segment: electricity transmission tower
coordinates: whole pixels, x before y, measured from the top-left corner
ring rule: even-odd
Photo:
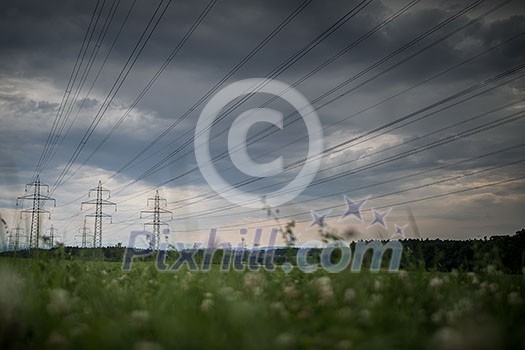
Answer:
[[[145,223],[144,227],[148,225],[153,227],[153,235],[152,240],[150,244],[151,249],[158,250],[160,245],[160,226],[170,226],[165,222],[161,221],[161,214],[170,214],[173,220],[173,215],[171,211],[161,208],[161,202],[165,208],[167,205],[167,200],[160,197],[158,190],[157,190],[154,198],[148,198],[147,203],[148,207],[151,201],[155,202],[152,210],[144,210],[140,212],[140,217],[142,220],[142,214],[153,214],[153,221]]]
[[[13,229],[14,230],[10,232],[8,246],[12,248],[14,250],[18,250],[20,246],[20,238],[23,237],[27,237],[24,233],[24,229],[17,226],[17,227]]]
[[[87,236],[90,232],[90,230],[86,225],[86,218],[84,218],[84,220],[83,227],[78,230],[80,234],[80,235],[75,236],[75,238],[77,237],[81,237],[81,247],[83,248],[87,248]]]
[[[50,211],[42,209],[42,207],[46,201],[53,201],[56,207],[56,200],[48,196],[41,193],[41,187],[47,187],[47,193],[49,193],[49,186],[40,182],[39,175],[37,175],[35,181],[26,185],[25,192],[28,192],[28,189],[33,188],[33,193],[25,196],[18,197],[16,204],[18,206],[20,200],[32,200],[33,204],[31,209],[26,209],[21,212],[21,218],[24,213],[31,213],[31,227],[29,237],[29,248],[38,248],[39,246],[41,224],[40,219],[40,214],[44,213],[48,213],[51,219]]]
[[[53,227],[53,225],[51,225],[51,227],[47,230],[48,234],[47,237],[49,240],[50,249],[51,248],[53,248],[55,243],[55,239],[61,236],[57,235],[58,230]]]
[[[81,211],[83,205],[95,205],[95,213],[86,215],[85,217],[94,217],[95,219],[94,227],[93,244],[94,248],[98,247],[102,247],[102,218],[107,217],[112,218],[111,215],[105,214],[103,211],[103,206],[115,205],[115,212],[117,209],[117,204],[108,200],[102,198],[106,192],[108,196],[107,198],[110,198],[110,191],[102,187],[101,181],[99,181],[97,188],[90,189],[88,193],[88,197],[90,197],[92,192],[96,192],[96,199],[85,201],[81,203]]]

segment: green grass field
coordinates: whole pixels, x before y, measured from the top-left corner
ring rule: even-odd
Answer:
[[[410,271],[395,273],[345,272],[330,274],[320,271],[309,275],[296,270],[288,274],[279,270],[275,272],[191,272],[159,273],[152,262],[136,262],[129,273],[122,272],[120,263],[72,260],[1,258],[0,263],[0,349],[43,348],[67,348],[82,349],[105,348],[150,349],[188,348],[269,349],[274,348],[385,349],[392,348],[415,349],[470,349],[525,348],[525,311],[524,298],[525,280],[523,275],[503,275],[489,269],[487,273],[440,273]]]

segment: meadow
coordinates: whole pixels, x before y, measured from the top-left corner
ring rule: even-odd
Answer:
[[[208,272],[158,272],[152,261],[136,261],[130,272],[122,272],[121,263],[89,260],[68,260],[48,258],[26,259],[3,257],[0,262],[0,349],[44,348],[63,349],[124,348],[133,349],[207,348],[250,349],[329,349],[472,349],[525,348],[525,335],[524,275],[503,274],[492,265],[479,272],[435,272],[415,269],[396,273],[365,271],[356,274],[349,271],[332,274],[320,270],[310,275],[294,269],[291,273],[263,271],[221,272],[215,268]]]

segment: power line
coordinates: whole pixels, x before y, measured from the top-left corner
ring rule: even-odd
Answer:
[[[469,136],[477,132],[489,130],[489,129],[504,124],[501,122],[509,122],[515,120],[517,115],[516,112],[507,117],[465,131],[441,140],[439,140],[432,144],[425,145],[422,149],[428,149],[432,147],[454,141],[462,137]],[[472,172],[444,180],[440,180],[433,183],[415,187],[408,189],[378,196],[376,198],[402,193],[411,190],[418,189],[447,181],[456,180],[465,177],[483,173],[489,171],[505,167],[523,162],[523,160],[509,163],[508,164],[500,165],[490,168]],[[428,170],[414,174],[406,175],[400,178],[393,179],[393,181],[413,176],[422,174],[426,172],[464,163],[464,161],[462,161]],[[520,147],[521,147],[525,144],[521,144],[516,146],[511,147],[495,152],[475,157],[468,160],[470,161],[490,155],[492,155]],[[177,218],[177,220],[182,220],[192,218],[188,217]],[[376,185],[370,185],[362,188],[368,188]],[[521,112],[519,118],[525,116]],[[381,182],[380,184],[391,182],[391,181]],[[214,212],[213,210],[211,211],[207,211],[207,214]],[[316,200],[320,198],[316,198],[311,200]],[[247,214],[247,212],[243,212],[242,214]],[[212,216],[211,219],[218,216]]]
[[[493,46],[486,49],[457,64],[451,66],[427,78],[380,101],[347,116],[327,127],[324,130],[335,127],[343,122],[355,117],[372,109],[403,94],[416,88],[428,82],[472,61],[507,44],[512,41],[524,35],[525,32],[521,32]],[[294,140],[283,146],[285,148],[297,142],[309,137],[309,135],[304,135],[298,139]],[[172,181],[179,179],[193,171],[197,171],[199,167],[195,167],[180,176],[171,179]],[[173,203],[182,202],[186,202],[189,200],[196,198],[200,198],[200,196],[196,196],[187,198],[176,201]],[[250,143],[254,143],[269,135],[263,133]],[[172,163],[172,161],[157,170],[161,170]],[[222,170],[223,172],[234,168],[234,166],[230,166],[229,168]],[[256,157],[259,158],[270,153],[268,152]],[[468,98],[461,101],[462,102],[472,99]],[[182,156],[183,157],[189,153],[187,153]],[[496,87],[503,85],[499,84]],[[479,97],[479,94],[474,95]],[[217,159],[222,159],[222,156]],[[503,83],[507,84],[508,82]]]
[[[512,178],[493,182],[486,184],[453,191],[409,200],[402,201],[380,206],[375,206],[374,209],[378,210],[382,209],[393,208],[402,205],[416,203],[432,199],[440,198],[448,196],[496,186],[513,182],[525,179],[525,175]],[[275,224],[265,225],[258,225],[266,222],[269,220],[260,220],[262,221],[251,222],[250,225],[257,225],[258,228],[272,227]],[[301,215],[309,215],[310,211],[292,214],[280,217],[279,219],[295,217]],[[325,211],[338,208],[342,205],[335,205],[331,206],[325,207],[315,210]],[[217,229],[226,229],[240,226],[238,225],[227,225],[229,226],[213,227]],[[327,218],[333,218],[339,215],[328,215]],[[296,222],[304,222],[309,220],[293,220]],[[187,230],[186,232],[192,232],[198,230]],[[407,189],[402,192],[407,192],[412,189]],[[434,185],[431,182],[427,187]],[[400,190],[395,193],[398,194]]]
[[[470,86],[436,102],[419,109],[382,125],[357,136],[344,141],[337,144],[324,150],[322,154],[317,155],[314,157],[325,157],[330,155],[334,151],[341,151],[344,147],[348,148],[351,144],[363,139],[368,140],[375,138],[374,133],[381,132],[383,134],[401,127],[395,125],[404,122],[406,123],[401,126],[405,126],[414,122],[425,119],[453,106],[463,103],[468,100],[472,99],[494,89],[494,88],[508,83],[508,81],[499,84],[493,87],[464,98],[447,107],[445,107],[437,111],[419,116],[423,113],[459,98],[474,92],[488,85],[493,84],[520,71],[525,65],[525,64],[517,66]],[[186,172],[155,185],[162,186],[181,178],[198,169],[198,167],[194,167]],[[304,158],[289,164],[284,167],[284,171],[294,169],[308,160]],[[232,185],[236,187],[253,183],[261,180],[263,178],[253,178],[243,181],[238,182]],[[219,196],[216,192],[207,196]],[[120,191],[126,186],[121,186],[116,192]],[[384,130],[390,127],[394,127],[394,129]],[[520,77],[512,79],[515,80],[522,77]],[[369,136],[371,138],[364,139]]]
[[[105,57],[96,74],[83,101],[74,118],[72,123],[70,123],[68,128],[65,134],[62,138],[57,148],[61,146],[64,140],[70,132],[71,128],[78,117],[81,109],[83,106],[86,100],[90,95],[92,90],[109,58],[129,18],[137,1],[138,0],[133,0],[133,1],[127,12],[125,17],[120,26],[120,27],[111,44],[111,46],[107,52]],[[80,196],[68,202],[58,206],[58,208],[64,207],[79,201],[85,196]]]
[[[424,188],[450,181],[462,179],[469,176],[477,175],[518,164],[525,162],[524,158],[519,160],[482,169],[435,181],[429,184],[425,184],[409,188],[369,197],[372,199],[376,199],[401,194],[406,192]],[[301,204],[319,200],[321,199],[330,198],[343,194],[341,191],[302,201]],[[365,188],[369,188],[388,183],[394,182],[394,179],[352,189],[351,193]],[[395,181],[423,174],[429,172],[429,170],[418,172],[396,178]],[[256,212],[259,210],[248,210],[237,214],[242,215]],[[226,216],[229,214],[224,214],[222,215],[208,216],[208,219]],[[179,220],[190,219],[193,217],[184,217],[175,219]],[[284,207],[292,206],[294,204],[288,204],[281,206]],[[437,168],[430,170],[434,172]],[[217,212],[224,211],[222,210],[217,210]],[[437,167],[442,169],[445,167]]]
[[[422,40],[424,38],[431,34],[483,2],[485,0],[479,0],[470,4],[458,12],[444,20],[435,26],[395,50],[370,66],[358,73],[347,79],[330,90],[329,93],[325,93],[313,100],[313,103],[318,102],[328,95],[345,86],[350,82],[356,79],[367,72],[378,66]],[[467,26],[473,24],[481,18],[494,11],[510,1],[506,0],[480,16],[441,38],[427,46],[413,55],[409,56],[409,59],[429,48],[449,37],[458,31],[463,29]],[[156,168],[159,168],[161,164],[166,162],[175,155],[191,143],[192,138],[186,142],[155,165],[125,186],[132,184],[154,173]],[[235,104],[217,118],[217,122],[233,111],[241,102]],[[230,154],[226,151],[214,160],[223,159]],[[341,97],[339,96],[329,102],[324,104],[321,108]],[[254,143],[263,137],[258,137],[250,143]],[[123,186],[116,190],[119,192]],[[298,114],[297,111],[290,115]],[[276,131],[269,127],[267,129],[271,130]],[[298,116],[295,121],[300,120]],[[197,170],[197,166],[193,169]],[[195,135],[197,138],[199,135]],[[283,119],[288,120],[288,118]],[[249,98],[250,96],[245,97]],[[276,99],[277,97],[272,98]]]
[[[39,160],[36,165],[32,181],[36,180],[36,175],[40,172],[40,168],[42,164],[43,160],[46,156],[49,148],[51,144],[51,140],[62,115],[65,104],[69,98],[70,93],[74,83],[74,77],[79,73],[75,73],[80,69],[79,61],[80,62],[83,53],[87,48],[86,42],[92,27],[93,22],[95,18],[100,1],[98,0],[96,4],[90,19],[88,27],[86,31],[78,54],[72,71],[69,77],[69,79],[60,104],[54,119],[52,127],[49,133],[45,144]]]
[[[117,175],[127,168],[141,156],[148,151],[194,111],[209,97],[219,89],[225,81],[229,79],[234,74],[264,46],[274,36],[273,31],[264,41],[255,48],[242,60],[233,68],[191,107],[185,112],[172,124],[167,128],[156,138],[137,154],[115,172],[108,180]],[[352,18],[369,4],[372,0],[364,0],[348,11],[333,24],[306,45],[283,62],[280,65],[267,75],[267,77],[273,77],[278,75],[283,72],[309,52],[332,34],[344,24]],[[283,28],[277,27],[275,32],[278,32]]]
[[[118,123],[114,126],[104,139],[90,155],[69,177],[73,177],[81,167],[86,164],[89,159],[113,133],[145,94],[153,84],[154,82],[182,48],[191,35],[197,28],[208,13],[215,4],[217,0],[211,0],[195,22],[184,36],[177,46],[172,52],[156,74],[144,89],[134,103],[120,119]],[[104,65],[120,34],[127,20],[136,1],[135,0],[129,10],[115,38],[109,51],[94,80],[88,93],[89,94]],[[65,206],[71,204],[81,199],[82,196],[62,205]],[[309,3],[312,0],[304,1]],[[74,217],[78,216],[80,214],[76,214]]]
[[[92,48],[91,53],[83,70],[73,96],[69,102],[69,106],[64,106],[66,111],[63,115],[56,131],[53,136],[47,157],[44,158],[42,168],[52,155],[53,155],[57,140],[59,139],[63,129],[69,118],[72,110],[77,102],[80,93],[94,62],[100,46],[100,38],[104,32],[104,28],[107,23],[107,18],[106,22],[100,31],[99,36]],[[105,5],[106,0],[104,0],[98,14],[89,38],[87,47],[83,54],[79,67],[79,69],[76,73],[75,77],[75,81],[88,51],[89,45],[92,40]],[[114,0],[112,6],[109,11],[112,11],[116,1]]]
[[[400,159],[420,153],[427,150],[454,142],[458,140],[512,122],[525,117],[525,112],[522,111],[509,114],[510,115],[466,130],[418,147],[412,149],[401,153],[386,157],[365,165],[352,169],[337,173],[333,175],[313,181],[310,187],[316,186],[324,183],[345,177],[349,175],[353,175],[383,165],[387,164]],[[332,168],[341,167],[358,159],[353,159],[346,162],[332,167]],[[226,206],[222,208],[216,209],[215,212],[226,210],[236,207],[234,206]],[[210,213],[215,211],[213,210],[208,210],[205,212]],[[291,187],[290,191],[294,191]],[[193,214],[198,215],[199,213]]]
[[[261,106],[261,108],[276,100],[280,96],[287,92],[290,88],[298,85],[343,55],[352,49],[395,19],[419,2],[421,0],[414,0],[409,3],[384,20],[372,29],[352,42],[333,56],[326,60],[311,71],[295,82],[290,87],[271,99]],[[156,164],[141,175],[139,177],[137,181],[154,173],[174,162],[173,161],[161,167],[162,164],[167,162],[171,158],[172,158],[190,144],[195,139],[192,136],[189,140],[161,160]],[[187,131],[182,137],[183,137],[191,133],[191,131]],[[182,158],[189,153],[188,152],[178,158],[178,159]],[[245,101],[250,97],[248,96],[242,101]],[[240,102],[235,105],[238,106],[242,103]],[[172,143],[165,147],[171,146],[173,142]],[[221,132],[217,137],[224,132]],[[276,75],[276,76],[282,73],[282,72]],[[228,115],[231,112],[227,112]]]
[[[480,4],[485,0],[478,0],[461,10],[424,33],[395,50],[391,53],[367,68],[371,70],[412,46],[426,37],[459,17]],[[354,80],[359,76],[365,73],[366,69],[348,79],[329,90],[310,102],[314,104],[341,88],[345,86],[350,82]],[[247,96],[227,109],[227,110],[219,115],[213,125],[216,125],[245,101],[249,99],[252,95],[247,95]],[[158,167],[162,163],[163,163],[189,145],[193,142],[194,138],[202,136],[202,132],[200,135],[196,135],[189,140],[161,161],[157,163],[154,167]],[[299,113],[298,110],[291,115]],[[335,101],[335,99],[328,102],[331,103]],[[262,82],[261,87],[265,85]],[[274,97],[275,100],[278,97]],[[221,133],[215,137],[218,137]]]
[[[413,39],[382,58],[358,73],[347,79],[330,90],[313,99],[310,103],[314,104],[320,101],[329,95],[343,87],[367,73],[428,36],[478,5],[485,0],[481,0],[473,3],[419,36]],[[421,49],[398,62],[356,86],[345,92],[316,107],[316,110],[319,110],[363,86],[371,81],[395,68],[445,40],[458,32],[475,23],[484,17],[505,5],[513,0],[506,0],[485,12],[481,15],[471,20],[458,28],[427,45]],[[302,109],[298,111],[294,111],[285,118],[285,127],[301,119],[299,114]],[[251,143],[254,143],[277,131],[269,126],[263,132],[271,130],[270,133],[256,137]],[[294,116],[295,114],[296,118],[291,120],[288,118]]]
[[[108,32],[113,22],[115,15],[120,4],[120,0],[114,0],[108,12],[108,14],[101,29],[88,61],[88,64],[85,68],[73,99],[55,137],[55,138],[52,150],[42,166],[42,171],[50,163],[62,145],[65,138],[66,138],[77,119],[93,89],[106,62],[113,48],[115,41],[108,51],[85,96],[81,101],[79,106],[73,119],[64,133],[64,129],[71,116],[74,107],[78,102],[78,98],[81,91],[95,62],[96,58]],[[127,21],[127,16],[124,20]],[[131,9],[134,5],[133,2]]]
[[[435,78],[460,66],[470,62],[474,59],[495,49],[519,37],[523,36],[525,32],[522,32],[506,40],[481,52],[462,62],[437,73],[412,86],[394,94],[357,112],[341,119],[324,129],[324,131],[365,112],[379,105],[413,89]],[[472,97],[467,98],[455,103],[450,106],[441,109],[420,119],[420,117],[414,121],[419,121],[446,109],[464,102],[480,95],[481,94],[477,94]],[[309,137],[309,135],[305,135],[286,144],[282,148],[284,149],[297,142]],[[383,132],[375,136],[361,141],[354,145],[357,145],[378,137],[383,135],[387,132]],[[269,134],[262,134],[256,138],[253,142],[254,143],[263,138],[269,136]],[[192,197],[181,200],[180,202],[184,202],[190,199],[197,198],[199,197]],[[271,152],[267,152],[255,158],[263,157]],[[234,168],[234,166],[230,166],[230,167],[221,171],[223,172]],[[517,103],[518,102],[513,102],[502,107],[501,108]],[[499,87],[504,84],[508,84],[508,82],[504,82],[503,84],[499,84],[495,87]],[[388,132],[400,128],[398,127],[393,129]],[[405,126],[409,124],[404,124],[401,126]],[[486,93],[487,91],[481,92]],[[485,115],[486,113],[481,114]]]
[[[100,107],[97,113],[68,161],[52,187],[52,192],[65,181],[63,181],[73,164],[80,154],[107,110],[140,56],[153,33],[157,27],[172,1],[168,0],[166,5],[162,8],[165,0],[161,0],[155,10],[134,47],[125,64],[122,68],[118,76]]]
[[[508,123],[523,117],[523,112],[515,112],[506,117],[467,130],[461,133],[458,133],[404,152],[378,160],[363,166],[342,172],[339,172],[333,175],[313,181],[310,185],[311,187],[341,178],[348,175],[351,175],[377,167],[427,150],[433,148],[453,142],[460,139],[471,135],[471,133],[484,131],[489,127],[496,127],[502,125],[501,123]],[[326,168],[320,172],[324,172],[344,166],[359,160],[363,160],[373,156],[413,142],[422,139],[427,139],[436,134],[460,125],[467,121],[462,121],[452,125],[400,143],[396,145],[382,149],[368,154],[362,157],[355,158]],[[468,121],[473,121],[489,114],[502,109],[501,107],[494,110],[479,114],[468,119]],[[207,210],[206,213],[230,209],[236,207],[234,204],[217,210]],[[210,196],[189,204],[201,203],[207,199],[213,198]],[[286,182],[273,184],[270,186],[276,186]],[[257,189],[262,190],[269,186]],[[289,192],[295,189],[290,187]]]
[[[387,73],[406,62],[431,48],[449,38],[460,31],[476,23],[480,20],[513,0],[508,0],[499,4],[451,32],[443,36],[387,68],[377,73],[373,76],[344,92],[316,107],[317,111],[327,106],[362,87],[370,82]],[[341,83],[330,91],[334,92],[367,73],[382,63],[391,53],[380,60]],[[288,126],[301,119],[300,111],[294,111],[285,118],[285,126]],[[277,131],[269,127],[262,131],[260,135],[250,142],[254,143],[276,132]],[[312,101],[314,104],[320,101],[329,95],[324,93]],[[365,112],[367,110],[364,110],[343,119],[342,121],[352,118],[361,113]],[[523,31],[518,36],[510,38],[513,39],[522,35],[523,35]],[[295,116],[294,120],[289,118]],[[468,60],[461,64],[468,63]],[[430,32],[433,32],[433,28]]]
[[[178,44],[165,61],[146,85],[132,104],[126,111],[112,128],[97,145],[94,149],[69,177],[73,177],[100,149],[115,132],[129,115],[131,112],[142,99],[167,67],[183,47],[196,29],[197,29],[213,6],[216,4],[217,0],[211,0]],[[312,0],[306,0],[308,3]]]
[[[77,168],[77,170],[78,170],[78,169]]]
[[[449,102],[473,92],[486,85],[500,80],[518,72],[524,68],[525,64],[521,64],[495,76],[462,90],[443,99],[419,109],[416,111],[403,116],[387,123],[381,125],[358,136],[349,139],[332,146],[324,149],[322,153],[315,155],[309,160],[305,158],[291,163],[283,167],[285,171],[293,169],[307,162],[317,158],[330,156],[334,152],[339,152],[348,148],[351,144],[355,146],[357,141],[361,143],[376,137],[371,137],[363,141],[364,138],[380,131],[382,132],[381,135],[420,120],[425,119],[437,113],[437,111],[418,117],[420,118],[413,119],[414,117],[441,105]],[[386,131],[384,130],[402,122],[406,122],[400,126],[399,125]],[[247,180],[246,183],[251,183],[259,180],[260,178]],[[462,103],[465,100],[456,103],[448,107]]]

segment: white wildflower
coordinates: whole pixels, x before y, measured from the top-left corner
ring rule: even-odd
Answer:
[[[147,310],[135,310],[131,312],[131,318],[133,322],[139,325],[146,323],[149,319],[149,314]]]
[[[479,280],[477,276],[474,272],[471,272],[467,273],[467,276],[471,279],[471,283],[474,284],[479,284]]]
[[[377,293],[373,293],[370,297],[370,304],[374,306],[378,304],[382,301],[383,297],[382,295]]]
[[[294,285],[289,285],[284,288],[284,293],[287,298],[289,298],[294,299],[299,297],[301,293],[300,292]]]
[[[345,290],[344,295],[344,301],[347,303],[351,303],[355,300],[356,296],[356,293],[354,289],[353,288],[349,288]]]
[[[498,274],[497,273],[497,269],[495,265],[488,265],[486,268],[487,274],[492,275]]]
[[[374,282],[374,289],[375,291],[379,291],[381,288],[381,281],[378,279],[377,278]]]
[[[254,295],[260,295],[262,292],[262,287],[264,286],[265,280],[264,276],[262,274],[258,273],[247,273],[244,277],[244,283],[245,287],[251,291]]]
[[[285,305],[281,302],[274,302],[270,304],[270,309],[274,312],[278,314],[283,318],[287,318],[289,314],[285,307]]]
[[[48,313],[58,315],[67,313],[69,311],[71,302],[70,301],[70,296],[68,291],[60,288],[51,290],[50,295],[50,301],[47,307]]]
[[[317,278],[314,280],[314,284],[317,286],[320,286],[331,285],[331,280],[328,276],[324,276],[322,277]]]
[[[211,310],[213,308],[214,304],[213,300],[211,299],[203,299],[203,300],[200,307],[203,312],[207,312]]]
[[[484,282],[481,282],[479,286],[480,287],[480,291],[481,290],[484,292],[488,289],[489,283],[486,281],[482,281]]]
[[[274,302],[270,304],[270,308],[274,311],[279,312],[285,309],[284,306],[285,305],[281,302]]]
[[[429,287],[437,289],[435,288],[437,288],[441,287],[443,284],[443,280],[441,278],[437,277],[433,277],[429,282]]]
[[[330,278],[326,276],[322,277],[320,277],[314,280],[313,283],[315,287],[318,291],[320,299],[319,298],[319,303],[321,304],[325,304],[333,300],[334,294],[332,287]]]
[[[236,291],[231,287],[230,286],[226,286],[219,289],[218,292],[219,295],[226,300],[231,302],[234,301],[239,298],[239,296],[240,292]]]

